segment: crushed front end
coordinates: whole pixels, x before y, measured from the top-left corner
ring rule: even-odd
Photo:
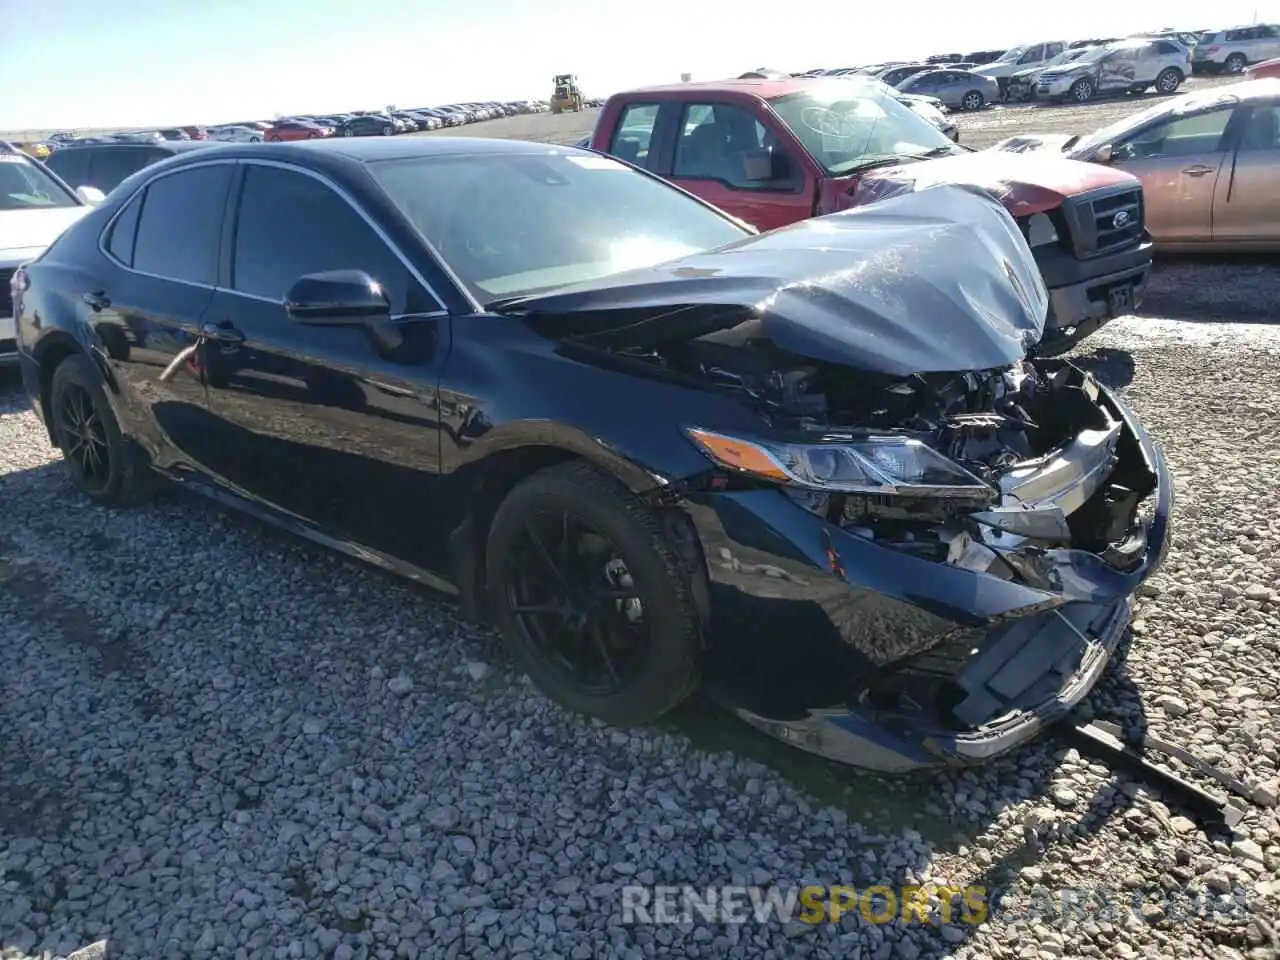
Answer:
[[[770,406],[770,439],[731,437],[694,427],[690,436],[716,466],[682,491],[707,563],[714,646],[707,689],[753,725],[794,745],[835,760],[886,771],[983,761],[1023,742],[1072,708],[1096,683],[1127,625],[1133,593],[1159,566],[1167,548],[1172,489],[1163,454],[1123,404],[1087,373],[1065,361],[1041,360],[988,371],[887,378],[817,363],[762,375],[765,364],[704,368]]]

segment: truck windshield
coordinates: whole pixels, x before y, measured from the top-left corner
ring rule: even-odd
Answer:
[[[914,159],[960,152],[940,130],[889,94],[880,92],[870,86],[847,81],[836,81],[832,89],[791,94],[770,101],[770,105],[813,157],[833,176],[845,175],[868,163],[897,158]]]
[[[51,176],[41,164],[20,154],[9,152],[0,146],[0,211],[7,211],[40,208],[80,206],[80,202]]]

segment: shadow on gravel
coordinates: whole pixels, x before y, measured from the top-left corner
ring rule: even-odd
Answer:
[[[1160,254],[1155,261],[1153,271],[1141,306],[1141,315],[1193,322],[1280,323],[1280,259],[1273,255],[1247,254]]]
[[[1118,348],[1098,347],[1088,350],[1088,342],[1080,349],[1087,351],[1072,356],[1071,360],[1080,367],[1091,372],[1108,387],[1119,389],[1129,385],[1134,378],[1135,364],[1132,354],[1127,350]]]

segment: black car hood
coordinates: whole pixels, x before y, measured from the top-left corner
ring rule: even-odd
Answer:
[[[781,349],[797,355],[891,375],[999,368],[1018,361],[1042,338],[1048,296],[1023,235],[1002,205],[978,187],[948,185],[929,188],[744,239],[727,247],[505,303],[491,309],[521,316],[543,336],[588,343],[611,350],[648,347],[710,335],[770,340]]]

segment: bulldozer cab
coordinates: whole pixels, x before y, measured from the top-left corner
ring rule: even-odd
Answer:
[[[570,74],[558,75],[553,78],[554,90],[551,105],[553,114],[565,110],[581,111],[582,107],[582,97],[578,87],[576,77]]]

